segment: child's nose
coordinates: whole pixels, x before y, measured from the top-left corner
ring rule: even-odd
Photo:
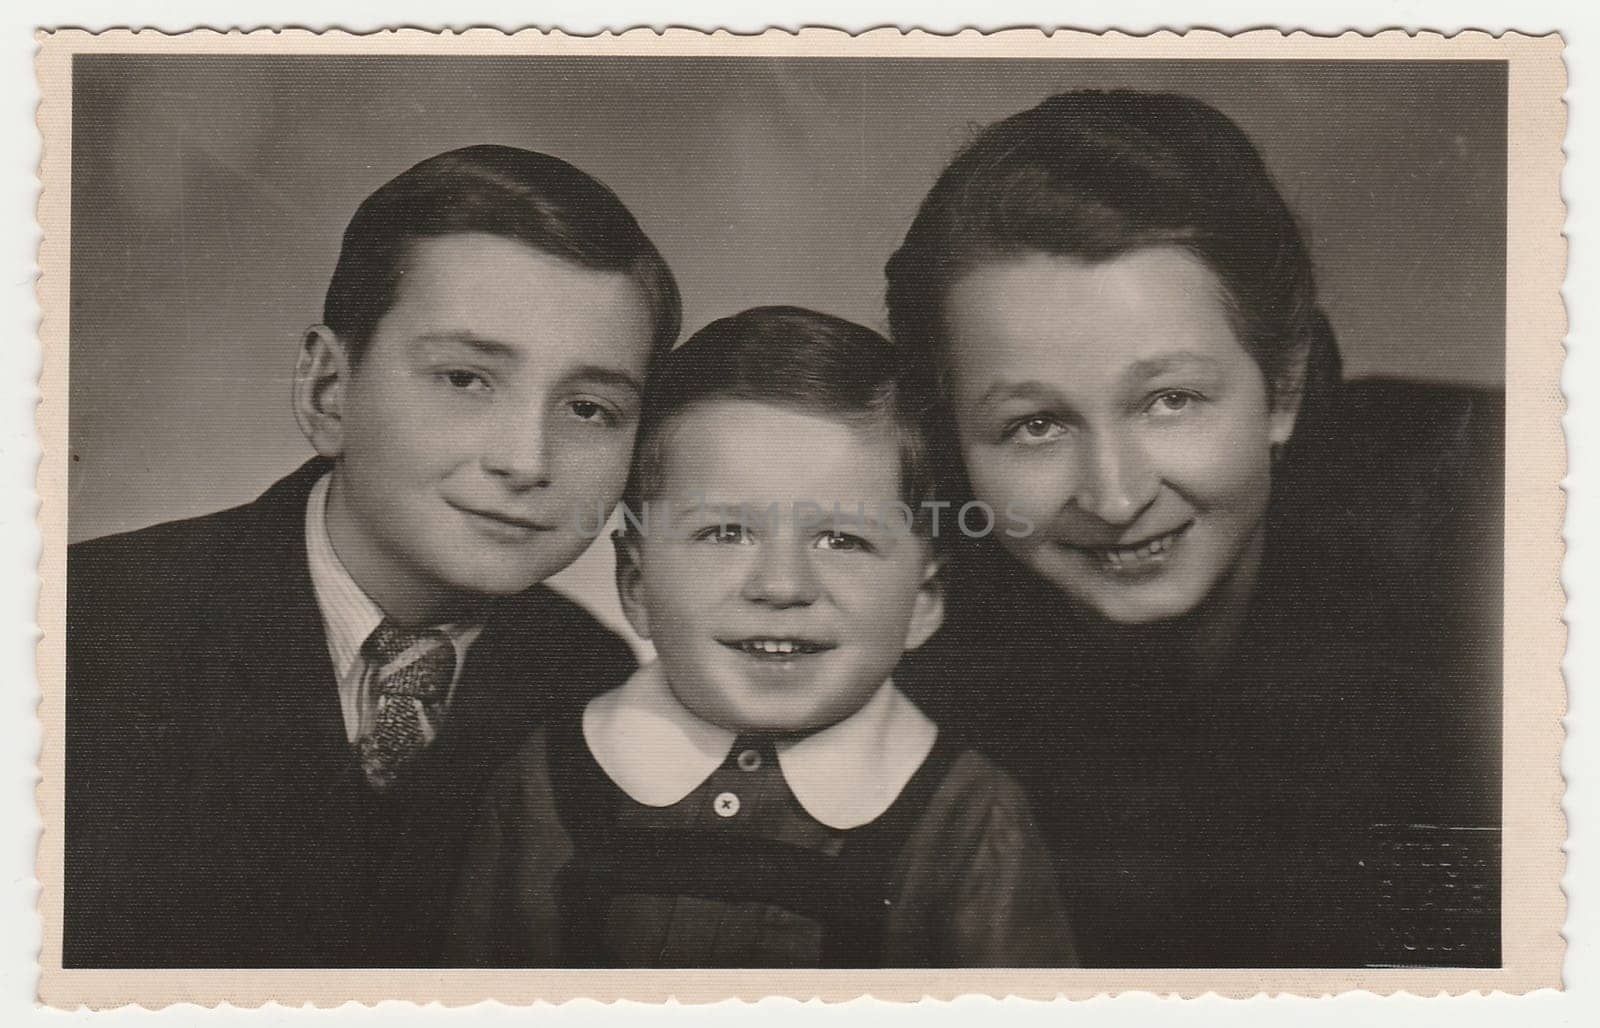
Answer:
[[[772,539],[758,545],[759,552],[745,583],[744,596],[749,601],[778,608],[809,605],[817,600],[819,588],[807,551],[794,540]]]

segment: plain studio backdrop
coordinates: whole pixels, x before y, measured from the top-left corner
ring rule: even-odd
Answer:
[[[1129,87],[1187,92],[1217,105],[1252,136],[1305,229],[1318,266],[1321,294],[1351,373],[1502,387],[1504,370],[1506,72],[1499,62],[1345,62],[1001,60],[192,57],[77,57],[73,72],[69,537],[75,541],[244,503],[311,454],[290,413],[290,380],[301,332],[317,320],[345,224],[365,195],[416,161],[454,147],[490,141],[545,151],[572,162],[614,188],[670,262],[685,294],[685,332],[755,304],[796,303],[885,328],[882,268],[944,162],[983,125],[1065,89]],[[598,545],[554,581],[630,638],[612,592],[610,545]]]

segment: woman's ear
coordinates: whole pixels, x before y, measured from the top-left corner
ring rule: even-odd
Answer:
[[[306,438],[321,456],[337,459],[344,447],[343,423],[345,395],[351,372],[351,366],[345,348],[333,331],[324,325],[314,325],[306,331],[295,367],[292,396],[295,418]]]
[[[905,643],[904,650],[908,652],[921,646],[941,627],[944,615],[944,594],[942,570],[942,561],[936,556],[930,556],[915,600]]]
[[[1294,431],[1306,386],[1306,376],[1310,347],[1309,341],[1301,341],[1295,347],[1288,361],[1279,373],[1276,382],[1270,382],[1269,441],[1275,451],[1287,444]]]
[[[636,634],[643,639],[650,639],[650,625],[644,597],[639,540],[636,534],[622,529],[611,532],[615,556],[615,580],[620,603],[626,618]]]

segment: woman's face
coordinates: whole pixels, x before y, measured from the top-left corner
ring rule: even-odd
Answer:
[[[1179,248],[1151,248],[1095,264],[1040,254],[980,265],[957,281],[947,296],[945,316],[955,412],[966,469],[976,496],[1017,527],[999,535],[1006,547],[1043,579],[1108,620],[1129,624],[1151,623],[1189,613],[1258,558],[1270,488],[1271,445],[1289,439],[1294,410],[1273,410],[1263,373],[1235,336],[1216,276],[1204,263]]]

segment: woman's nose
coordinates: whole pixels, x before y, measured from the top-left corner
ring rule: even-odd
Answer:
[[[1159,481],[1148,458],[1133,439],[1118,433],[1096,433],[1089,436],[1085,447],[1079,451],[1079,468],[1073,502],[1081,509],[1109,525],[1124,526],[1132,524],[1157,497]]]
[[[546,430],[544,412],[536,407],[507,412],[491,424],[482,454],[482,464],[486,471],[512,489],[521,490],[545,486],[550,482],[550,433]]]
[[[744,598],[752,602],[777,608],[805,606],[815,602],[818,597],[819,586],[807,552],[796,539],[772,538],[756,544],[758,551],[744,586]]]

